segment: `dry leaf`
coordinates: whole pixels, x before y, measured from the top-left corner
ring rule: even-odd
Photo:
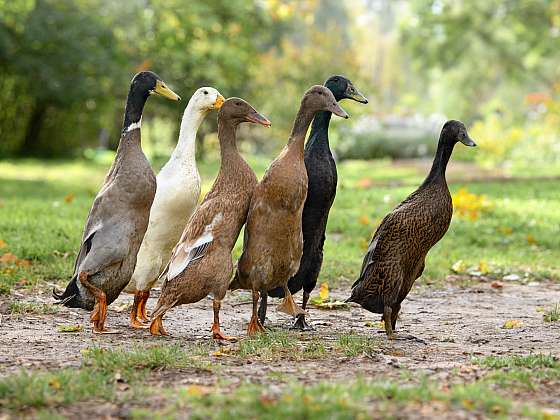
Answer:
[[[359,223],[366,226],[370,224],[370,220],[368,216],[366,215],[361,215],[358,219]]]
[[[482,259],[479,263],[479,270],[481,274],[486,274],[490,271],[487,262],[483,260]]]
[[[73,201],[75,197],[73,193],[69,193],[64,197],[64,201],[69,204]]]
[[[75,332],[81,332],[83,331],[83,327],[80,325],[59,325],[57,329],[59,333],[60,332],[62,333]]]
[[[502,282],[498,281],[494,281],[491,283],[491,287],[497,289],[502,289],[504,285]]]
[[[370,188],[372,185],[373,184],[371,179],[369,178],[361,178],[357,183],[357,185],[359,188],[366,189]]]
[[[526,238],[527,242],[531,245],[536,245],[537,243],[537,242],[535,238],[532,234],[528,234]]]
[[[349,306],[346,302],[334,300],[335,301],[317,302],[311,302],[313,305],[319,309],[327,309],[329,310],[346,308]]]
[[[58,379],[54,378],[48,382],[48,384],[49,386],[57,390],[59,390],[61,387],[61,385]]]
[[[465,272],[467,267],[463,260],[458,260],[452,265],[451,270],[456,273],[460,274]]]
[[[7,243],[3,240],[0,239],[0,249],[6,247],[7,245]]]
[[[7,253],[0,256],[0,262],[6,262],[4,263],[14,262],[18,261],[18,258],[13,254],[11,253]]]
[[[502,328],[507,329],[513,329],[522,327],[523,324],[522,321],[518,320],[506,320]]]
[[[323,282],[320,286],[319,293],[320,298],[324,301],[328,299],[329,295],[329,287],[327,282]]]

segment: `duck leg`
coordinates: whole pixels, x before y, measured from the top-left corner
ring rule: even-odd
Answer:
[[[134,301],[130,316],[130,325],[134,328],[146,328],[150,325],[143,322],[148,320],[145,316],[145,308],[146,302],[149,296],[149,292],[137,291],[134,297]]]
[[[291,328],[291,329],[295,329],[303,331],[314,330],[314,328],[306,322],[305,316],[306,314],[305,312],[308,300],[309,300],[310,294],[310,293],[304,290],[303,295],[302,309],[305,313],[297,315],[296,319],[294,323]]]
[[[301,314],[305,314],[305,311],[298,307],[295,303],[287,285],[287,284],[283,286],[285,296],[283,301],[278,307],[278,311],[291,315],[295,317]]]
[[[266,291],[261,291],[260,296],[260,304],[258,310],[258,316],[259,320],[264,327],[264,325],[267,311],[268,295]]]
[[[259,298],[259,292],[253,290],[252,295],[253,299],[252,316],[247,329],[247,335],[251,336],[256,334],[260,332],[265,332],[264,328],[260,322],[257,315],[257,310]]]
[[[391,320],[391,324],[393,331],[396,330],[396,324],[401,306],[400,304],[396,304],[392,309]]]
[[[163,326],[162,317],[164,315],[160,315],[153,319],[149,328],[150,332],[152,335],[161,336],[167,336],[169,335]]]
[[[149,320],[146,307],[150,294],[150,290],[146,290],[148,291],[142,291],[142,297],[139,303],[139,305],[138,318],[142,321],[149,324]]]
[[[386,332],[388,339],[392,340],[396,339],[396,336],[393,331],[392,324],[392,308],[389,306],[385,306],[384,309],[383,319]]]
[[[103,291],[91,283],[88,279],[88,274],[80,271],[79,278],[80,283],[95,297],[95,305],[90,318],[93,324],[93,332],[101,334],[117,333],[120,331],[108,329],[104,325],[106,320],[107,310],[106,296]]]
[[[213,307],[214,317],[213,324],[211,330],[212,334],[212,338],[217,340],[236,341],[238,340],[234,337],[225,335],[221,332],[219,320],[219,313],[221,306],[221,300],[214,298],[213,303]]]

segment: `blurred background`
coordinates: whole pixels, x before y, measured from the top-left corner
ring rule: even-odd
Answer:
[[[193,0],[0,0],[0,158],[23,156],[47,158],[67,157],[109,161],[118,142],[128,85],[134,73],[147,69],[155,71],[185,100],[179,104],[151,99],[146,108],[143,121],[143,147],[152,160],[165,159],[176,142],[181,115],[192,92],[202,85],[214,86],[226,96],[242,96],[273,121],[273,130],[244,128],[241,135],[243,151],[272,157],[286,141],[303,91],[311,85],[321,83],[332,74],[347,75],[371,102],[368,106],[345,102],[352,119],[332,123],[331,142],[339,159],[418,158],[432,155],[442,123],[449,118],[464,120],[481,147],[476,153],[457,149],[456,158],[475,160],[479,167],[507,174],[538,172],[548,167],[553,174],[560,157],[560,0],[459,1],[443,0],[302,0]],[[209,117],[199,132],[197,151],[200,160],[217,158],[216,115]]]

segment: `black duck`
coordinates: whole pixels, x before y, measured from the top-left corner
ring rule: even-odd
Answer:
[[[427,253],[447,232],[453,213],[452,201],[445,177],[446,168],[455,144],[459,141],[468,146],[476,146],[475,142],[470,138],[463,123],[452,120],[445,123],[441,132],[436,153],[431,170],[421,186],[384,218],[375,233],[364,258],[360,275],[352,287],[352,292],[348,302],[356,302],[369,311],[376,313],[382,313],[386,332],[389,338],[393,340],[398,315],[402,302],[409,292],[414,282],[423,272]]]

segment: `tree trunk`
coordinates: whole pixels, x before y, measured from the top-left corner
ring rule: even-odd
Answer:
[[[25,137],[23,142],[19,148],[19,155],[36,155],[40,152],[37,149],[37,145],[39,141],[40,130],[43,124],[47,108],[46,104],[39,102],[35,104],[27,125]]]

